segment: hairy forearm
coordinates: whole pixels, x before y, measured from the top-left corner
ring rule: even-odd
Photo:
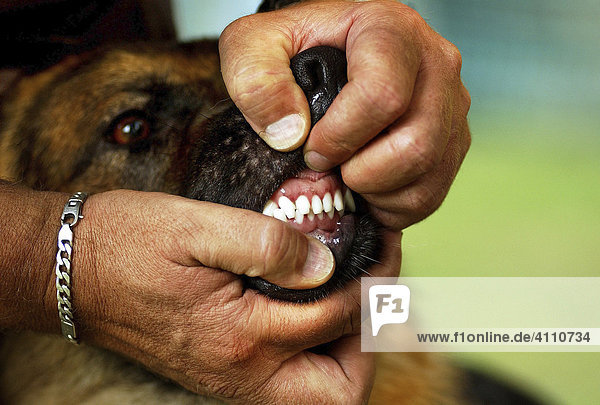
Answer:
[[[54,263],[56,252],[56,237],[59,227],[62,208],[68,198],[66,194],[47,192],[38,192],[0,180],[0,225],[2,242],[0,249],[0,330],[16,330],[59,331],[54,287]]]

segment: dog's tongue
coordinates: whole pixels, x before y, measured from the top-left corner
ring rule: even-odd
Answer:
[[[355,212],[355,205],[350,190],[344,185],[339,177],[332,172],[320,173],[307,169],[295,177],[286,180],[270,198],[265,207],[263,213],[289,223],[297,229],[305,233],[309,233],[316,230],[321,230],[327,232],[335,232],[341,219],[345,212]]]

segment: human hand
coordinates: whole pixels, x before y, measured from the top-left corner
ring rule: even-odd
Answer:
[[[248,16],[234,22],[221,34],[220,47],[223,76],[231,97],[253,128],[273,148],[284,151],[295,149],[304,143],[304,158],[311,168],[322,171],[340,164],[344,182],[371,203],[373,214],[385,225],[393,229],[402,229],[430,215],[441,204],[470,146],[470,134],[466,118],[471,99],[460,78],[461,58],[455,46],[431,29],[414,10],[396,1],[351,2],[335,0],[303,3],[273,12]],[[346,51],[349,80],[322,119],[314,126],[309,136],[310,116],[307,102],[289,67],[290,58],[303,50],[318,45],[329,45]]]
[[[92,195],[84,205],[84,219],[77,224],[73,262],[73,287],[78,327],[82,341],[120,353],[177,382],[189,390],[239,403],[257,402],[304,403],[364,403],[370,391],[374,368],[372,354],[360,352],[358,286],[350,283],[348,291],[336,293],[317,303],[299,305],[274,301],[251,290],[244,290],[241,279],[233,273],[262,277],[292,288],[324,282],[329,276],[308,282],[301,275],[305,260],[318,265],[328,274],[333,265],[331,253],[321,245],[312,246],[309,238],[280,221],[249,211],[163,194],[120,190]],[[399,237],[389,234],[383,264],[372,269],[375,276],[392,276],[400,266]],[[314,354],[305,349],[335,340],[327,354]],[[47,310],[55,315],[55,305]]]

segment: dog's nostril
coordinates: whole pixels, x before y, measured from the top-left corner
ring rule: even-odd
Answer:
[[[305,76],[303,78],[306,82],[305,89],[303,86],[303,91],[315,91],[322,87],[325,83],[325,79],[326,75],[325,68],[319,61],[313,60],[307,63],[306,66]]]
[[[290,66],[295,78],[297,82],[304,92],[308,100],[311,112],[311,123],[313,125],[322,117],[344,85],[347,83],[347,67],[345,53],[338,49],[326,46],[320,46],[305,50],[292,58]]]

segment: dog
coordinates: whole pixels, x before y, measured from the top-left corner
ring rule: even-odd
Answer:
[[[23,77],[4,94],[0,114],[0,178],[21,182],[34,189],[68,192],[83,190],[93,193],[122,188],[149,191],[159,191],[265,213],[276,217],[277,192],[284,183],[301,182],[312,174],[306,167],[300,150],[284,153],[272,150],[255,133],[229,99],[220,74],[217,43],[214,39],[185,44],[138,44],[110,47],[68,57],[53,67],[36,74]],[[75,347],[58,337],[24,333],[4,336],[0,353],[0,394],[6,403],[59,403],[66,398],[73,403],[212,403],[216,401],[186,391],[111,353],[83,345]],[[246,286],[276,299],[299,302],[319,300],[362,274],[377,257],[379,250],[379,225],[369,216],[365,201],[344,186],[339,174],[327,173],[333,208],[319,213],[310,212],[305,220],[314,223],[309,232],[331,248],[338,264],[333,277],[323,286],[306,290],[285,289],[258,278],[245,278]],[[416,353],[380,356],[377,380],[371,399],[372,403],[475,403],[493,392],[491,399],[524,400],[518,392],[489,390],[489,381],[455,367],[440,357]],[[310,102],[312,124],[320,118],[345,82],[345,57],[343,52],[329,48],[313,48],[293,58],[291,68]],[[271,1],[260,6],[263,11],[280,7],[282,3]],[[72,159],[63,159],[67,152]]]

